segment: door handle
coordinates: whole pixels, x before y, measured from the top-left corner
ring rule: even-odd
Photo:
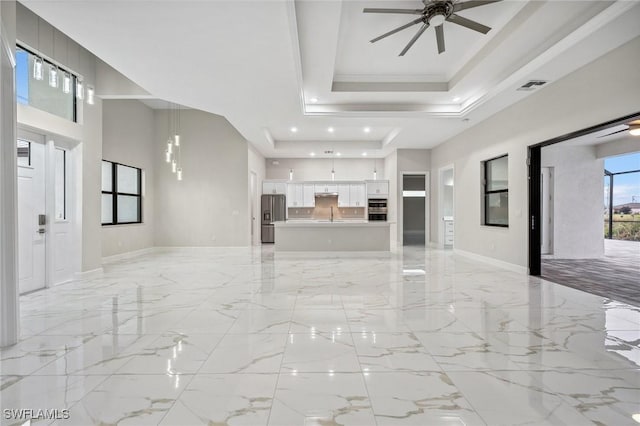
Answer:
[[[41,229],[38,229],[37,233],[39,234],[43,234],[47,231],[43,228],[39,228]]]

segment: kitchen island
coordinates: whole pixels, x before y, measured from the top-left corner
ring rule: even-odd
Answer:
[[[317,220],[291,220],[280,222],[275,222],[275,251],[390,251],[390,223],[385,221],[344,220],[340,221]]]

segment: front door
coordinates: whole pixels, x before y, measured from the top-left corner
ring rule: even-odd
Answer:
[[[19,283],[20,293],[31,292],[45,287],[45,249],[47,224],[45,213],[45,150],[43,138],[27,137],[19,137],[17,144],[18,154],[18,209]]]

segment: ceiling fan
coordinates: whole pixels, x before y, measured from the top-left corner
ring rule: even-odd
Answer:
[[[626,132],[628,131],[630,135],[636,136],[640,136],[640,120],[635,120],[624,125],[628,127],[627,128],[610,133],[600,136],[597,138],[601,138],[619,133]]]
[[[484,34],[489,32],[491,28],[472,20],[460,16],[456,12],[489,4],[498,2],[502,0],[472,0],[464,2],[457,2],[453,0],[422,0],[425,8],[419,9],[370,8],[364,8],[363,13],[402,14],[419,15],[418,18],[406,24],[396,28],[369,41],[373,43],[417,24],[422,24],[418,31],[401,52],[398,56],[404,56],[423,33],[431,26],[435,27],[437,44],[439,55],[445,51],[445,44],[443,26],[445,21],[451,22],[456,24]]]

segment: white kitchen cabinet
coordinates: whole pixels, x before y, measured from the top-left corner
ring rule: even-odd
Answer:
[[[303,203],[303,184],[287,184],[287,207],[302,207]]]
[[[367,189],[367,194],[368,198],[387,197],[389,192],[389,181],[367,181],[366,185]]]
[[[315,186],[312,184],[304,184],[303,187],[303,207],[315,207]]]
[[[338,191],[338,185],[334,184],[315,184],[315,192],[318,193],[337,193]]]
[[[453,220],[446,220],[445,218],[444,223],[444,245],[447,246],[453,246],[454,242],[454,224]]]
[[[349,184],[349,191],[350,207],[365,207],[366,201],[365,188],[365,184]]]
[[[350,185],[348,184],[339,184],[338,187],[338,206],[341,207],[350,207],[352,206],[350,200]]]
[[[284,182],[277,182],[263,181],[262,194],[287,194],[287,184]]]

